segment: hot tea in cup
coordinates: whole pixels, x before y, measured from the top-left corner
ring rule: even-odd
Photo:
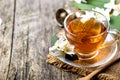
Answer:
[[[100,47],[104,42],[108,33],[109,32],[107,32],[109,28],[107,19],[106,18],[103,14],[100,13],[95,11],[86,10],[84,11],[76,12],[69,14],[66,18],[64,22],[64,25],[66,33],[65,34],[67,38],[70,43],[70,44],[74,45],[75,49],[74,50],[76,54],[77,54],[79,58],[85,60],[90,59],[94,57],[95,57],[95,54],[96,56],[98,52]],[[92,14],[93,15],[88,15],[88,14]]]

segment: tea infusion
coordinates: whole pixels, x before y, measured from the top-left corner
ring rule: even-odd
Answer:
[[[106,28],[102,23],[98,21],[93,18],[88,19],[90,20],[84,21],[83,22],[82,18],[78,18],[73,20],[68,24],[68,25],[67,27],[69,32],[66,34],[67,38],[71,44],[73,44],[75,47],[75,51],[83,54],[88,54],[95,51],[95,50],[99,48],[104,41],[107,34],[106,32],[106,34],[102,33],[106,30]]]

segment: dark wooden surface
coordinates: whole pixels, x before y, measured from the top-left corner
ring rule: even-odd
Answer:
[[[46,63],[47,56],[48,52],[48,49],[50,45],[50,42],[51,36],[55,35],[59,30],[59,28],[55,26],[57,26],[57,22],[55,18],[55,11],[60,8],[65,6],[63,5],[66,4],[67,0],[66,1],[64,0],[0,0],[0,17],[2,18],[3,22],[2,26],[0,28],[0,80],[75,80],[78,76],[69,72],[64,72],[63,70],[57,69],[57,68]]]

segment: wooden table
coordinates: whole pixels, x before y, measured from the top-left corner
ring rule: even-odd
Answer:
[[[57,68],[46,63],[47,56],[48,52],[48,49],[50,45],[50,42],[51,36],[55,35],[59,30],[59,28],[55,26],[57,26],[57,22],[55,18],[55,11],[60,8],[65,6],[63,5],[66,3],[65,0],[0,0],[0,17],[2,18],[3,22],[2,26],[0,28],[0,80],[75,80],[78,76],[69,72],[64,72],[63,70],[57,69]]]

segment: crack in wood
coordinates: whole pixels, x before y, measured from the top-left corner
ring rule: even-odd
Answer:
[[[7,74],[6,76],[6,80],[8,79],[10,69],[12,56],[13,43],[14,33],[15,20],[16,7],[16,0],[14,0],[14,7],[13,20],[13,24],[12,31],[12,35],[11,48],[9,61]]]

